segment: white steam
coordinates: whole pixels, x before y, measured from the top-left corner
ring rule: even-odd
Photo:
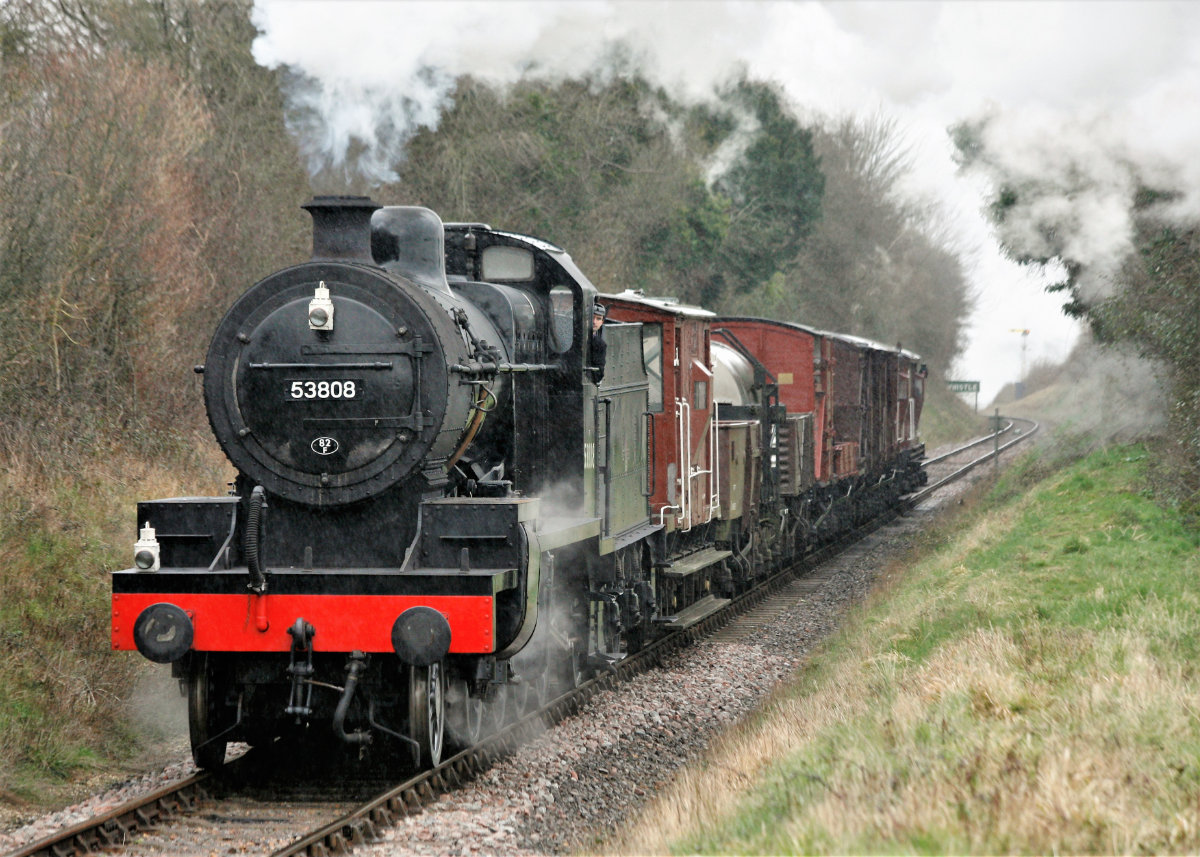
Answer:
[[[779,82],[804,108],[832,114],[846,111],[846,104],[875,106],[881,99],[859,75],[829,70],[867,68],[886,78],[891,73],[870,61],[872,47],[840,27],[830,8],[818,3],[616,0],[477,2],[291,2],[257,0],[253,19],[264,34],[254,44],[255,59],[267,67],[285,66],[297,77],[291,93],[293,111],[302,115],[295,128],[315,170],[352,162],[371,179],[386,180],[402,157],[403,143],[421,127],[435,127],[456,78],[466,74],[502,87],[524,78],[556,79],[616,75],[637,71],[688,103],[708,99],[718,87],[741,73]],[[926,80],[919,72],[903,84],[915,88]]]
[[[1141,188],[1178,194],[1154,213],[1168,223],[1200,219],[1200,111],[1193,109],[1200,96],[1200,7],[1189,3],[1152,3],[1113,3],[1019,4],[1034,7],[1029,17],[981,15],[979,21],[998,27],[991,43],[997,54],[971,67],[990,93],[990,105],[973,113],[989,115],[983,142],[1001,180],[1017,192],[1021,202],[1008,212],[1002,233],[1006,241],[1034,256],[1057,252],[1085,266],[1085,298],[1108,294],[1119,266],[1133,249],[1134,203]]]
[[[1200,215],[1200,176],[1190,152],[1200,151],[1200,113],[1182,109],[1170,124],[1145,125],[1153,111],[1140,100],[1127,105],[1090,111],[1066,111],[1038,108],[995,113],[984,130],[984,143],[1004,182],[1016,192],[1020,202],[1008,211],[1001,231],[1006,242],[1034,256],[1061,255],[1084,264],[1088,273],[1086,298],[1105,294],[1119,267],[1133,249],[1134,205],[1139,190],[1148,189],[1176,194],[1154,211],[1165,222],[1195,222]]]
[[[1095,272],[1110,271],[1130,243],[1130,204],[1138,184],[1179,191],[1183,196],[1165,214],[1176,218],[1200,213],[1200,4],[1177,2],[832,2],[577,0],[573,2],[289,2],[258,0],[254,17],[263,34],[255,43],[255,56],[267,66],[286,65],[293,75],[296,125],[315,171],[331,167],[360,171],[373,181],[387,181],[415,129],[436,124],[457,76],[467,74],[501,86],[530,75],[545,78],[616,75],[635,69],[683,100],[700,100],[739,72],[779,83],[799,108],[812,115],[895,115],[917,151],[911,194],[939,201],[969,262],[979,303],[960,377],[981,378],[985,398],[1017,374],[1021,350],[1011,328],[1031,328],[1029,359],[1066,356],[1078,327],[1058,313],[1059,298],[1040,293],[1043,280],[1000,258],[994,234],[980,211],[987,188],[956,173],[946,129],[960,121],[990,114],[989,145],[1009,158],[1014,171],[1052,191],[1014,216],[1011,235],[1035,242],[1041,229],[1052,228]]]
[[[291,107],[300,116],[296,128],[314,171],[325,166],[342,166],[352,159],[368,179],[387,180],[402,157],[403,144],[421,127],[435,127],[456,78],[466,74],[503,87],[525,77],[554,79],[618,73],[621,68],[636,67],[683,98],[707,98],[716,79],[729,75],[732,63],[696,46],[712,42],[716,25],[717,43],[742,44],[754,28],[733,4],[704,4],[706,14],[692,15],[687,5],[659,2],[513,2],[399,3],[353,2],[295,4],[271,0],[255,4],[255,22],[265,34],[255,42],[255,56],[263,66],[287,66],[295,75]]]

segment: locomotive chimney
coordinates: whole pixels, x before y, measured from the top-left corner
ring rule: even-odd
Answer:
[[[381,206],[365,196],[316,196],[302,207],[310,212],[313,219],[313,261],[341,261],[374,264],[371,249],[371,214]]]

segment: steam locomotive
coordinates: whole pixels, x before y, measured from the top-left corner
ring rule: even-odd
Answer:
[[[171,666],[186,696],[193,757],[201,768],[221,765],[230,741],[262,743],[285,737],[323,744],[401,748],[423,767],[623,658],[655,637],[690,627],[790,559],[924,484],[918,429],[925,373],[917,354],[777,320],[733,318],[634,291],[601,295],[563,250],[545,241],[475,223],[445,223],[425,207],[381,207],[365,197],[317,197],[305,206],[313,218],[313,259],[263,278],[234,303],[218,326],[201,371],[210,427],[238,474],[227,495],[139,501],[133,567],[112,575],[112,646]]]

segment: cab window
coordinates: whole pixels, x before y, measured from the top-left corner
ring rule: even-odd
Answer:
[[[557,353],[565,353],[572,347],[574,339],[574,301],[573,294],[570,288],[563,286],[556,286],[549,291],[551,318],[550,328],[551,338],[551,347]]]
[[[481,262],[481,273],[483,281],[531,281],[534,276],[534,255],[529,249],[500,245],[494,245],[485,248],[482,253]]]

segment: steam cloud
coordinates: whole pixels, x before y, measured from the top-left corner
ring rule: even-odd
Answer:
[[[844,113],[846,104],[876,106],[881,98],[845,69],[862,67],[871,51],[856,33],[841,28],[832,9],[817,3],[584,0],[577,2],[491,2],[389,3],[365,2],[304,3],[258,0],[254,18],[263,34],[254,45],[257,61],[268,67],[285,66],[295,74],[291,107],[302,117],[296,128],[315,167],[344,164],[356,158],[372,179],[390,178],[390,166],[401,159],[404,141],[421,126],[434,127],[456,78],[467,74],[502,87],[524,78],[560,79],[593,74],[603,78],[635,69],[686,102],[709,98],[717,86],[742,72],[781,83],[798,104],[825,113]],[[926,77],[916,71],[899,85],[919,89]],[[908,49],[896,44],[894,58],[898,62]],[[876,57],[874,72],[889,77]]]
[[[1141,184],[1183,193],[1164,215],[1176,218],[1200,214],[1200,43],[1200,5],[1169,2],[908,3],[724,2],[582,0],[578,2],[300,3],[259,0],[254,17],[263,34],[254,45],[260,63],[290,70],[295,124],[313,168],[357,169],[373,181],[388,181],[407,140],[420,126],[435,126],[456,77],[465,73],[501,86],[527,76],[617,75],[633,67],[684,100],[702,99],[738,72],[778,82],[798,106],[819,116],[895,114],[918,155],[909,194],[936,203],[956,229],[955,241],[973,265],[972,278],[980,296],[962,372],[984,380],[985,396],[1016,375],[1021,342],[1009,329],[1031,328],[1029,359],[1066,357],[1079,328],[1058,313],[1059,298],[1041,293],[1045,280],[1004,259],[980,208],[991,189],[985,179],[958,175],[945,129],[963,120],[990,115],[986,142],[1012,173],[1051,191],[1013,214],[1007,237],[1036,243],[1041,229],[1053,228],[1077,257],[1097,272],[1096,289],[1129,247],[1132,193]]]
[[[295,4],[262,1],[255,8],[255,21],[265,34],[255,44],[256,59],[268,66],[286,65],[292,71],[291,102],[301,140],[313,168],[345,165],[351,159],[369,179],[388,180],[407,140],[419,127],[435,127],[456,78],[467,74],[503,87],[524,77],[557,78],[612,74],[632,65],[688,99],[707,96],[716,80],[729,74],[733,63],[696,50],[671,50],[710,41],[715,27],[732,42],[754,41],[749,18],[726,4],[703,4],[707,14],[694,16],[675,3],[609,2],[511,2],[499,7],[485,2],[384,4],[368,2],[305,4],[300,15]]]
[[[1154,213],[1166,223],[1194,223],[1200,215],[1200,173],[1194,155],[1200,145],[1200,115],[1186,109],[1175,110],[1169,126],[1152,118],[1156,111],[1148,105],[1136,102],[1121,106],[1074,113],[1041,109],[996,114],[984,129],[984,144],[1004,181],[1016,190],[1022,201],[1007,213],[1002,232],[1007,242],[1035,256],[1051,255],[1060,248],[1065,257],[1085,263],[1087,276],[1081,281],[1086,299],[1107,296],[1119,266],[1133,250],[1134,202],[1139,189],[1146,188],[1178,194],[1158,205]]]

